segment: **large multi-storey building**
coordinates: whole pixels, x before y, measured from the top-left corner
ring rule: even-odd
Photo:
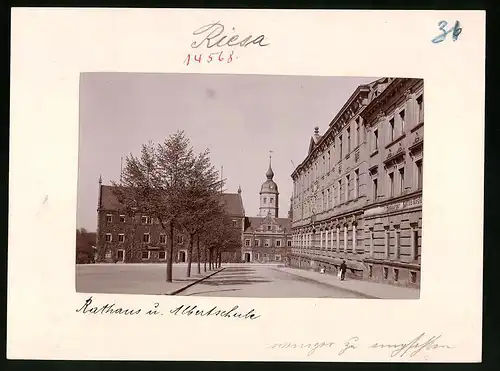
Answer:
[[[146,263],[166,261],[168,234],[161,227],[158,221],[145,213],[139,213],[133,216],[122,213],[120,205],[112,190],[112,186],[104,185],[99,178],[99,190],[97,216],[97,239],[96,244],[97,250],[96,262],[116,262],[125,263],[142,262]],[[231,218],[234,228],[239,230],[241,237],[245,226],[245,213],[241,197],[241,190],[237,193],[221,193],[221,200],[224,205],[226,214]],[[177,229],[174,233],[174,251],[173,258],[174,262],[186,262],[189,240],[187,236]],[[222,256],[222,262],[239,262],[241,255],[241,245],[235,248],[224,250]],[[197,257],[193,251],[192,261],[195,262]]]
[[[292,205],[293,217],[292,223],[293,245],[290,257],[292,266],[311,269],[324,268],[328,271],[336,271],[344,259],[348,267],[347,276],[406,286],[419,286],[422,227],[423,133],[424,115],[423,80],[404,78],[383,78],[366,85],[359,86],[331,122],[325,133],[321,136],[317,126],[310,142],[308,155],[292,174],[294,189]]]
[[[262,184],[260,194],[260,204],[258,217],[245,217],[245,229],[243,235],[243,260],[246,262],[285,262],[292,246],[291,223],[291,218],[279,218],[279,194],[278,185],[273,181],[274,173],[271,166],[271,158],[266,176],[267,180]]]

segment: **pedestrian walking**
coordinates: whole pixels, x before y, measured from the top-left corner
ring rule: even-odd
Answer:
[[[340,266],[340,279],[343,280],[345,279],[346,269],[347,271],[347,266],[345,260],[344,260]]]

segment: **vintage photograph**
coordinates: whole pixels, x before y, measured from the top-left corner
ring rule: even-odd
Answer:
[[[81,73],[79,93],[79,158],[76,242],[76,292],[229,297],[419,299],[421,275],[424,112],[424,83],[422,79],[399,77],[379,77],[113,73]]]

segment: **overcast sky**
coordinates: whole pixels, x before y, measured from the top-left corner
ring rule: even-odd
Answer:
[[[247,216],[256,216],[258,212],[260,187],[265,180],[269,159],[269,150],[273,150],[272,165],[280,193],[279,216],[286,218],[293,187],[290,175],[294,169],[307,155],[309,142],[315,126],[319,126],[322,135],[329,123],[358,85],[372,81],[377,78],[245,75],[169,74],[109,73],[83,73],[80,82],[80,132],[77,227],[95,231],[97,222],[98,177],[102,175],[103,185],[119,179],[121,158],[131,153],[138,154],[142,144],[149,141],[160,142],[179,129],[184,130],[197,152],[210,148],[212,162],[219,170],[222,164],[227,192],[235,193],[241,184],[244,206]]]

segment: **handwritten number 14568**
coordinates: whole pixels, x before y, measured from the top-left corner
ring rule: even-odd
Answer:
[[[202,63],[202,62],[211,63],[215,61],[217,62],[221,62],[230,63],[233,61],[233,57],[234,51],[230,51],[232,52],[227,56],[224,55],[222,50],[219,52],[207,54],[204,58],[203,54],[193,54],[195,55],[188,54],[185,60],[184,59],[184,64],[188,65],[191,63],[195,62]]]

